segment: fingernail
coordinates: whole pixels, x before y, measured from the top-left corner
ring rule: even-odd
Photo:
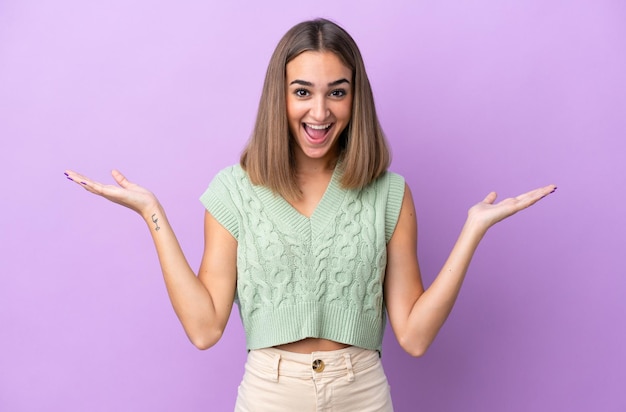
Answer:
[[[66,176],[69,176],[68,173],[64,172],[65,177]]]
[[[68,175],[67,179],[71,181],[75,181],[70,177]]]
[[[87,183],[85,182],[80,182],[82,183],[80,184],[87,185]]]

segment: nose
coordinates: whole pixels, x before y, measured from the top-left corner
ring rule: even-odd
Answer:
[[[321,122],[325,121],[329,116],[329,110],[325,96],[320,95],[315,98],[312,103],[313,105],[310,111],[311,117],[315,120]]]

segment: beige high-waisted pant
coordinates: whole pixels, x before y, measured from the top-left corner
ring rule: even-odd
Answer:
[[[271,348],[249,351],[243,379],[239,387],[235,412],[319,412],[323,411],[346,412],[393,412],[389,387],[378,352],[354,347],[349,347],[335,351],[325,351],[301,354]]]

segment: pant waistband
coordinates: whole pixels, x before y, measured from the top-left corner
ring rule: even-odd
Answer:
[[[379,361],[379,352],[353,346],[333,351],[319,351],[308,354],[301,354],[273,348],[267,348],[250,351],[248,355],[248,365],[257,372],[274,381],[278,381],[279,376],[284,376],[308,379],[318,379],[343,375],[347,375],[349,381],[354,380],[354,374],[373,366]]]

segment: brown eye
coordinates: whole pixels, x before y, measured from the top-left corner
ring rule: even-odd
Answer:
[[[345,89],[338,89],[334,90],[329,94],[333,97],[343,97],[348,94],[347,93]]]
[[[305,89],[299,89],[295,90],[294,94],[299,97],[305,97],[309,95],[309,92]]]

